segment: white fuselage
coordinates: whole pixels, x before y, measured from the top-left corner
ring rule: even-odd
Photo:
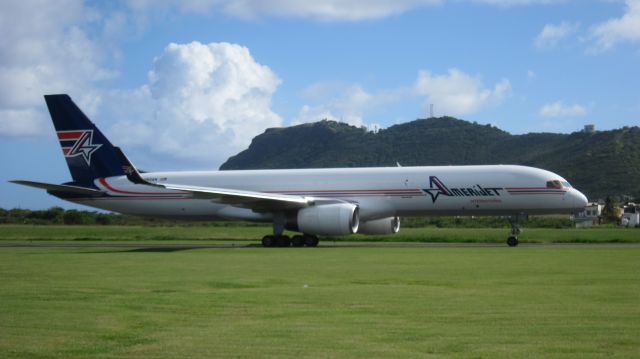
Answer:
[[[274,170],[215,171],[199,172],[163,172],[143,173],[142,177],[149,182],[161,184],[167,183],[216,188],[230,188],[249,191],[295,195],[310,198],[328,198],[358,204],[362,221],[395,216],[464,215],[497,215],[570,213],[584,208],[587,200],[583,194],[568,185],[564,179],[555,173],[531,167],[507,165],[491,165],[487,166],[453,166]],[[257,211],[221,202],[215,199],[202,199],[189,193],[150,186],[131,183],[124,175],[95,180],[95,185],[109,195],[104,197],[68,199],[72,201],[94,207],[126,214],[202,219],[272,220],[274,213]],[[563,187],[548,187],[548,181],[563,182]]]

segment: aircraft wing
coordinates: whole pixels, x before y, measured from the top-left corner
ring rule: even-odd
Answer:
[[[142,184],[190,193],[194,198],[214,199],[226,204],[248,208],[258,211],[266,211],[301,208],[306,207],[315,203],[316,199],[307,197],[291,195],[232,189],[183,185],[177,184],[161,184],[147,181],[142,177],[137,169],[121,150],[119,147],[115,147],[115,151],[121,162],[124,171],[129,181],[138,184]],[[333,202],[331,199],[326,202]]]
[[[256,210],[292,209],[306,207],[315,203],[315,199],[308,197],[271,193],[221,188],[180,185],[176,184],[165,184],[147,183],[154,186],[174,190],[184,191],[192,194],[194,198],[212,199],[216,199],[220,202]]]
[[[41,182],[22,180],[12,180],[10,182],[22,185],[43,189],[50,191],[70,193],[91,196],[100,196],[104,195],[104,192],[94,189],[76,186],[60,184],[53,184]]]

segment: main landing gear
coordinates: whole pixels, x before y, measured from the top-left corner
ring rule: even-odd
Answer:
[[[284,213],[275,213],[273,220],[273,235],[267,235],[262,238],[262,243],[263,247],[301,247],[305,246],[310,247],[317,247],[319,242],[318,237],[310,234],[296,235],[291,238],[283,234],[285,229],[286,217]]]
[[[528,215],[524,214],[519,214],[517,215],[513,215],[509,217],[509,221],[511,225],[510,233],[507,242],[508,246],[513,247],[517,246],[519,242],[517,236],[521,233],[520,224],[528,219]]]
[[[317,247],[319,240],[317,236],[313,235],[303,234],[305,235],[296,235],[291,238],[285,235],[267,235],[262,238],[262,243],[263,247],[287,247],[291,246],[296,247],[301,247],[305,246],[310,247]]]

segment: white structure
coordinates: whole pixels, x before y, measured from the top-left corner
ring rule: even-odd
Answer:
[[[624,226],[631,227],[640,226],[640,206],[631,203],[624,207],[624,211],[621,220],[621,224]]]
[[[592,202],[587,204],[584,211],[578,213],[575,217],[576,227],[588,227],[600,224],[602,211],[604,205],[596,202]]]

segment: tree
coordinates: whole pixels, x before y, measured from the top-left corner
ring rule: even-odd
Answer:
[[[111,218],[109,215],[101,213],[96,213],[95,216],[95,223],[99,225],[107,225],[111,224]]]
[[[84,223],[84,220],[83,215],[80,211],[76,210],[69,210],[65,212],[63,216],[63,220],[64,224],[69,225],[79,225]]]
[[[611,196],[607,196],[605,201],[605,205],[602,211],[602,217],[605,223],[618,223],[620,219],[617,201]]]

